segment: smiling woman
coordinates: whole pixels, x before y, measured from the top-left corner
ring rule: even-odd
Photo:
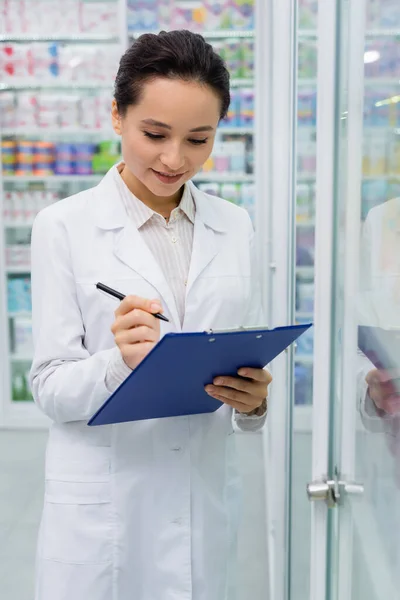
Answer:
[[[223,61],[201,36],[185,31],[142,35],[121,59],[112,106],[112,125],[122,141],[123,161],[112,168],[98,186],[48,207],[37,216],[32,233],[32,287],[35,354],[30,377],[35,402],[53,421],[49,436],[46,467],[46,493],[38,548],[36,600],[67,598],[75,600],[141,600],[175,598],[195,600],[221,600],[235,596],[236,548],[241,492],[233,431],[257,431],[265,424],[270,373],[247,364],[235,375],[220,372],[204,389],[223,404],[215,413],[88,428],[87,422],[157,344],[161,337],[168,332],[217,330],[264,325],[253,257],[254,235],[249,215],[241,207],[203,193],[189,181],[202,167],[212,151],[217,125],[229,108],[229,76]],[[113,298],[100,294],[95,285],[100,281],[126,296],[117,307]],[[160,401],[167,401],[163,381],[159,381]],[[181,377],[178,356],[172,377]],[[165,313],[166,321],[155,318],[154,313]]]
[[[168,210],[178,206],[183,190],[182,185],[198,172],[211,153],[219,120],[225,116],[230,103],[229,84],[229,75],[221,59],[201,36],[183,31],[167,33],[157,35],[145,34],[123,55],[115,85],[115,98],[112,109],[113,128],[122,137],[122,149],[125,165],[121,175],[130,190],[151,208],[157,210],[161,205]]]

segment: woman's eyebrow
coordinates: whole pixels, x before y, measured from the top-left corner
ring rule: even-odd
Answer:
[[[145,119],[140,122],[146,125],[159,127],[170,130],[173,128],[171,126],[165,123],[152,119]],[[203,125],[205,126],[201,126],[191,129],[190,131],[191,133],[198,132],[213,131],[214,129],[215,128],[209,125]]]

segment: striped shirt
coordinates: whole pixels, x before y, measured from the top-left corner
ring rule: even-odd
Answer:
[[[183,324],[185,311],[186,285],[191,259],[193,240],[195,213],[195,204],[189,186],[185,185],[181,201],[178,207],[172,210],[169,220],[154,211],[138,199],[129,189],[120,175],[125,164],[120,163],[114,172],[117,188],[126,209],[127,213],[134,223],[147,246],[151,249],[155,259],[161,268],[173,294],[181,324]],[[126,365],[117,349],[115,356],[110,362],[106,377],[106,384],[109,391],[114,391],[131,372],[130,368]]]
[[[181,324],[184,320],[186,292],[186,283],[189,271],[192,251],[195,214],[195,203],[188,185],[184,185],[184,191],[179,206],[172,211],[168,221],[161,215],[151,209],[132,194],[120,175],[125,164],[120,163],[114,172],[116,185],[127,212],[160,266],[173,293]],[[108,366],[105,381],[107,389],[112,393],[133,371],[126,365],[118,348],[116,350]],[[265,420],[267,412],[267,406],[265,401],[255,415],[245,415],[234,411],[235,421],[241,429],[250,431],[259,428]]]

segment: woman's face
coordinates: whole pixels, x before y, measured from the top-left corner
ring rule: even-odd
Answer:
[[[144,84],[140,104],[128,107],[125,117],[119,116],[115,100],[113,101],[112,116],[114,130],[122,137],[122,154],[126,166],[134,177],[154,195],[160,197],[172,197],[177,193],[184,183],[199,171],[211,153],[216,130],[220,116],[220,99],[210,87],[193,82],[186,82],[179,79],[158,78]]]

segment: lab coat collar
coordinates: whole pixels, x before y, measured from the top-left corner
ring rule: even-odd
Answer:
[[[94,204],[94,219],[97,226],[102,229],[109,230],[125,227],[129,218],[122,199],[116,189],[115,172],[119,165],[114,165],[94,189],[96,196],[96,201]],[[227,230],[226,224],[223,221],[221,213],[216,205],[219,201],[199,190],[191,181],[187,183],[190,190],[196,207],[195,220],[199,219],[208,227],[218,232],[223,232]]]

